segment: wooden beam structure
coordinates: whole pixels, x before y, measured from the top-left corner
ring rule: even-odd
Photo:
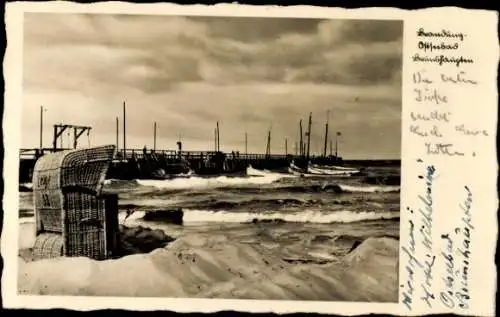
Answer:
[[[73,129],[73,147],[75,150],[78,144],[78,140],[84,132],[90,133],[91,127],[89,126],[82,126],[67,124],[56,124],[57,125],[54,125],[53,146],[53,150],[57,149],[57,143],[60,139],[62,140],[63,133],[67,130],[72,129]]]

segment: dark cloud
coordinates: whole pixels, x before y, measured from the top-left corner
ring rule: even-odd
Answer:
[[[403,32],[403,21],[371,20],[344,20],[338,21],[331,21],[327,22],[338,27],[340,35],[338,41],[339,44],[346,43],[363,43],[386,42],[391,42],[401,40]]]
[[[220,84],[260,81],[273,82],[309,82],[344,84],[374,84],[399,80],[395,75],[401,67],[401,45],[402,25],[401,21],[316,20],[302,19],[194,17],[159,16],[34,14],[30,13],[26,15],[25,32],[25,44],[28,49],[27,58],[31,55],[41,62],[45,50],[60,50],[53,58],[61,59],[68,74],[82,67],[88,68],[83,75],[103,83],[112,82],[152,93],[166,89],[180,82],[205,81]],[[27,83],[35,84],[38,77],[41,82],[52,76],[53,69],[28,68],[25,72]],[[85,54],[99,45],[106,53],[91,60]],[[121,68],[127,68],[147,70],[133,77],[127,76]],[[63,53],[76,47],[81,47],[79,52],[71,55]],[[391,49],[383,50],[383,45]],[[122,63],[113,67],[121,59]],[[61,85],[72,85],[66,82]]]
[[[99,142],[114,142],[114,119],[121,111],[121,102],[127,99],[128,126],[130,146],[141,147],[152,140],[152,121],[158,121],[160,129],[160,144],[173,147],[180,132],[188,150],[212,148],[215,122],[220,121],[224,148],[242,148],[245,129],[249,136],[249,151],[265,151],[266,130],[273,126],[273,149],[282,148],[285,136],[292,145],[298,133],[298,122],[302,118],[305,126],[309,112],[313,112],[313,136],[321,138],[327,110],[331,110],[331,127],[351,138],[344,148],[352,153],[382,150],[399,155],[399,139],[387,136],[400,134],[402,22],[396,21],[319,20],[307,19],[202,17],[26,13],[24,29],[24,107],[23,136],[29,144],[39,142],[32,127],[37,124],[38,105],[43,104],[49,109],[47,120],[92,125]]]
[[[275,19],[277,18],[243,17],[191,17],[190,19],[194,21],[207,24],[210,35],[216,38],[225,38],[243,42],[259,42],[275,40],[281,36],[289,34],[312,34],[316,32],[317,27],[321,20],[317,19],[301,19],[297,18],[293,19],[288,18]]]

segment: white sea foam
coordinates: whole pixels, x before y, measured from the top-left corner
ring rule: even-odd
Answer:
[[[292,162],[289,167],[289,173],[295,175],[299,175],[307,177],[308,176],[335,176],[333,175],[340,176],[349,176],[355,173],[359,172],[359,170],[351,168],[342,167],[328,168],[322,168],[317,165],[310,165],[306,174],[302,168],[298,167]]]
[[[161,198],[148,198],[132,199],[128,199],[124,198],[119,200],[120,205],[126,205],[123,207],[129,207],[136,209],[142,206],[153,206],[156,208],[167,208],[173,205],[179,204],[183,202],[182,200],[174,198],[168,199],[163,197]]]
[[[348,223],[366,220],[389,219],[393,219],[399,217],[399,212],[375,212],[371,211],[363,212],[355,212],[347,210],[338,211],[327,213],[310,210],[294,213],[279,212],[271,213],[231,212],[222,210],[218,211],[194,209],[184,209],[183,223],[187,225],[191,223],[209,223],[213,222],[228,223],[241,223],[250,222],[254,219],[261,220],[267,220],[280,219],[287,222],[304,223]],[[137,211],[128,217],[125,224],[129,225],[140,222],[145,215],[145,211]],[[120,223],[124,223],[125,214],[120,214]]]
[[[254,219],[262,220],[281,219],[288,222],[298,222],[303,223],[307,222],[314,223],[344,223],[355,222],[365,220],[388,219],[399,217],[399,212],[354,212],[347,210],[325,213],[309,210],[297,213],[272,213],[268,214],[258,213],[233,213],[224,211],[196,210],[185,210],[183,222],[233,222],[238,223],[251,221]]]
[[[165,180],[137,180],[139,185],[168,189],[177,189],[200,188],[206,188],[223,187],[239,185],[259,185],[270,184],[277,181],[282,178],[291,177],[290,175],[257,170],[250,167],[247,170],[247,177],[229,177],[225,176],[211,177],[202,177],[194,176],[187,178],[177,178]]]
[[[367,193],[386,192],[397,192],[400,190],[400,186],[387,186],[389,185],[383,186],[354,186],[339,184],[339,185],[344,192],[363,192]]]

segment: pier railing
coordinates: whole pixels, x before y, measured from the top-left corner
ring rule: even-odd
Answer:
[[[122,149],[117,151],[115,158],[117,160],[142,159],[151,157],[153,155],[162,157],[168,159],[174,159],[178,158],[189,159],[204,159],[215,155],[222,152],[208,151],[180,151],[174,150],[126,149],[125,151]],[[267,155],[265,154],[247,154],[236,152],[224,152],[223,154],[228,158],[232,158],[242,160],[256,160],[275,159],[285,159],[294,157],[294,155],[276,154]],[[42,149],[20,149],[20,158],[25,160],[36,159],[41,156],[48,153],[68,150],[72,150],[69,148],[59,148],[55,149],[51,148],[44,148]]]
[[[181,174],[192,171],[200,175],[209,175],[227,173],[240,173],[246,171],[247,167],[251,166],[257,169],[280,170],[288,170],[292,161],[301,169],[307,166],[306,157],[297,155],[271,154],[248,154],[236,152],[225,153],[212,151],[187,151],[165,150],[131,149],[124,150],[122,149],[117,152],[108,172],[108,177],[120,179],[148,178],[155,177],[161,178],[166,175]],[[70,150],[66,148],[47,148],[43,149],[20,149],[20,172],[19,176],[20,182],[29,182],[32,177],[33,168],[37,159],[47,153]],[[312,164],[327,165],[343,164],[361,166],[382,166],[389,165],[394,166],[400,164],[399,160],[344,161],[339,157],[332,156],[310,155],[309,160]]]

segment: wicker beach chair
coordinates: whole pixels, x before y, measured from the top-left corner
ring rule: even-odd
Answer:
[[[48,154],[38,159],[33,172],[33,188],[36,223],[36,238],[32,254],[36,258],[50,258],[62,256],[83,256],[99,260],[112,257],[118,245],[118,200],[117,195],[107,195],[101,193],[108,168],[114,156],[115,147],[111,145],[85,149],[80,149]]]

